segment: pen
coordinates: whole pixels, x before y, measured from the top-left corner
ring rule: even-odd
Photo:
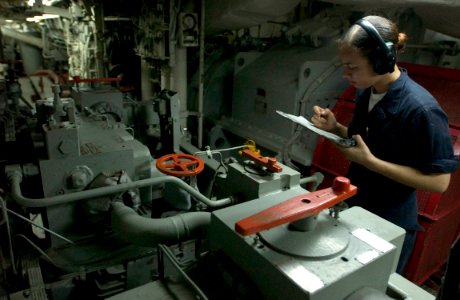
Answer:
[[[325,113],[326,109],[327,109],[331,106],[328,104],[325,109],[322,109],[320,115],[321,118],[325,118]]]

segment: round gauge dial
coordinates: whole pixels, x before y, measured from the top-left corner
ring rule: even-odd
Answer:
[[[182,21],[184,29],[190,29],[196,26],[196,21],[195,17],[191,14],[185,14]]]

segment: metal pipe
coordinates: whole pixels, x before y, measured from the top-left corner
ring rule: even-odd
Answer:
[[[141,68],[141,96],[143,101],[147,100],[151,100],[153,97],[153,90],[152,85],[150,79],[150,69],[148,64],[145,59],[141,58],[140,60]]]
[[[93,198],[114,194],[137,188],[160,185],[166,183],[171,183],[176,185],[180,188],[190,193],[194,199],[201,202],[210,207],[219,207],[231,204],[233,199],[229,198],[226,198],[214,201],[209,199],[180,179],[172,176],[166,176],[151,178],[110,186],[97,188],[68,194],[43,198],[39,199],[35,198],[27,198],[22,195],[20,183],[22,182],[22,174],[19,170],[15,169],[6,172],[11,185],[11,194],[13,199],[19,204],[26,207],[47,207]]]
[[[96,78],[102,78],[107,77],[104,61],[105,61],[105,50],[104,52],[105,47],[104,26],[105,28],[104,19],[104,9],[103,4],[99,3],[96,1],[94,6],[94,10],[95,26],[96,30],[95,34],[96,40],[96,51],[95,55],[96,59]]]
[[[204,238],[211,221],[211,214],[208,212],[192,212],[181,214],[166,218],[154,219],[147,218],[139,215],[134,210],[120,202],[113,202],[111,213],[112,230],[124,240],[137,245],[148,247],[156,246],[160,243],[174,243],[197,238]]]
[[[42,38],[35,37],[31,35],[21,32],[8,28],[2,27],[1,30],[3,35],[7,37],[12,38],[25,43],[35,46],[39,48],[43,48],[43,43]]]
[[[301,186],[308,183],[313,183],[313,185],[310,190],[311,191],[315,191],[319,185],[323,182],[324,178],[324,175],[320,172],[316,172],[310,176],[303,178],[300,179],[299,184]]]
[[[0,195],[0,204],[2,208],[3,217],[6,223],[8,239],[8,246],[10,254],[10,258],[13,272],[16,276],[18,274],[16,266],[15,256],[12,243],[11,234],[11,230],[8,218],[7,212],[6,203]]]
[[[180,108],[179,112],[180,122],[180,129],[187,127],[186,117],[187,113],[187,101],[188,103],[187,94],[187,49],[176,44],[175,55],[176,59],[176,63],[173,69],[173,76],[174,80],[171,82],[172,86],[172,90],[176,91],[178,93],[180,101]]]
[[[41,5],[35,5],[29,10],[33,11],[40,12],[44,14],[48,14],[57,15],[64,18],[71,19],[72,16],[68,9],[65,9],[53,6]]]
[[[30,220],[31,219],[26,218],[19,214],[5,207],[5,208],[9,214],[10,213],[17,217],[26,222],[51,234],[67,242],[67,243],[74,244],[74,242],[55,232],[46,228],[46,227],[39,225]]]
[[[195,284],[193,280],[191,280],[189,276],[183,271],[181,266],[180,266],[176,256],[172,252],[166,245],[161,245],[161,243],[158,247],[160,251],[159,256],[160,259],[162,257],[161,252],[169,259],[169,261],[174,267],[182,276],[183,280],[184,280],[190,285],[197,295],[195,295],[196,300],[197,299],[204,300],[208,300],[208,299],[201,289]],[[165,272],[164,267],[164,259],[162,259],[163,263],[162,265],[163,267],[160,274],[160,279],[164,279]]]
[[[203,139],[203,116],[204,94],[204,82],[203,84],[204,76],[204,42],[205,36],[204,38],[205,32],[205,0],[201,0],[201,20],[200,24],[199,47],[199,63],[198,86],[198,110],[197,108],[198,116],[198,148],[202,149]]]
[[[0,30],[0,60],[3,61],[4,61],[5,57],[4,56],[4,52],[3,37],[2,30]]]

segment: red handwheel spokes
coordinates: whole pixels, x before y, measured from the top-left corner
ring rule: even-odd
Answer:
[[[204,164],[203,160],[195,156],[188,154],[167,154],[157,159],[156,164],[157,169],[166,174],[179,177],[182,176],[194,176],[202,172],[204,168]]]

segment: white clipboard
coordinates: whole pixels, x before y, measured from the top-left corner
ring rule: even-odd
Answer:
[[[314,126],[315,125],[303,117],[301,116],[297,116],[280,111],[276,110],[276,112],[280,115],[289,119],[294,122],[299,124],[320,135],[330,140],[335,143],[340,145],[344,147],[351,147],[356,146],[356,142],[355,140],[350,138],[346,139],[332,133],[323,130]]]

